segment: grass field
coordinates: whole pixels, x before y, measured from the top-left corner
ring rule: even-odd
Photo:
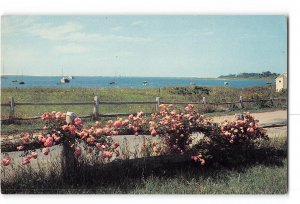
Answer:
[[[131,166],[122,166],[111,171],[89,170],[83,166],[77,171],[78,175],[81,179],[76,182],[71,183],[62,179],[59,173],[59,160],[52,158],[56,161],[45,168],[41,163],[40,168],[38,173],[32,170],[31,166],[15,166],[13,167],[16,172],[12,171],[6,172],[6,180],[4,180],[3,174],[5,170],[2,168],[2,184],[1,182],[2,193],[79,193],[136,194],[232,194],[286,194],[288,190],[288,184],[287,139],[286,134],[277,134],[272,136],[270,142],[263,144],[266,148],[266,157],[262,160],[241,165],[228,166],[216,165],[201,167],[193,163],[185,163],[173,165],[166,165],[151,169],[144,167],[135,168]],[[272,148],[273,154],[270,153]]]
[[[215,87],[191,87],[168,87],[157,89],[134,89],[126,88],[85,89],[83,88],[69,89],[38,88],[32,89],[1,89],[1,103],[8,103],[10,96],[13,96],[16,102],[92,102],[95,95],[99,97],[101,101],[154,101],[157,96],[161,97],[161,100],[170,102],[177,101],[194,102],[202,100],[203,95],[207,98],[207,102],[226,102],[238,101],[241,94],[245,100],[250,99],[257,99],[273,97],[287,97],[287,92],[276,93],[274,86],[255,87],[249,88]],[[15,117],[28,117],[39,116],[45,112],[53,111],[54,110],[64,112],[71,111],[81,115],[91,115],[93,108],[92,104],[87,106],[15,106]],[[137,105],[100,105],[100,113],[132,113],[140,111],[151,112],[155,110],[155,104],[139,104]],[[2,126],[1,130],[3,134],[7,134],[14,133],[18,130],[23,131],[33,131],[41,127],[42,123],[38,120],[33,121],[17,121],[13,124],[1,123]],[[215,115],[230,114],[237,111],[241,111],[239,105],[209,105],[205,106],[197,104],[196,108],[200,112],[210,115]],[[258,102],[257,103],[245,104],[243,111],[249,111],[253,112],[260,111],[267,111],[286,108],[286,102],[274,102],[272,105],[269,101],[264,103]],[[1,119],[8,119],[9,107],[1,107]],[[176,106],[182,109],[183,105]],[[87,123],[91,122],[89,119]]]
[[[161,100],[171,102],[175,101],[194,102],[201,101],[203,96],[207,96],[207,102],[230,102],[239,100],[239,96],[243,96],[245,100],[250,99],[265,98],[283,96],[287,96],[287,93],[275,93],[275,86],[264,86],[266,87],[244,88],[218,87],[169,87],[157,89],[151,88],[143,89],[117,88],[95,89],[83,89],[85,88],[67,89],[38,88],[30,89],[1,89],[1,103],[9,103],[9,96],[13,96],[16,102],[92,102],[95,95],[97,95],[102,101],[154,101],[157,96],[161,97]],[[78,113],[80,115],[88,115],[92,113],[92,106],[15,106],[15,117],[23,117],[38,116],[45,112],[54,110],[66,112],[68,110]],[[139,105],[100,105],[100,113],[128,113],[140,111],[149,112],[155,110],[155,105]],[[201,111],[206,112],[230,111],[238,107],[224,106],[212,106],[204,108],[202,105],[198,107]],[[280,105],[281,109],[283,104],[266,104],[254,104],[246,105],[246,108],[258,109],[265,108],[275,108]],[[8,118],[9,107],[1,107],[1,118]]]

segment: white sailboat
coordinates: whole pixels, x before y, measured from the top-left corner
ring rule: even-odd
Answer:
[[[70,79],[66,77],[62,77],[60,80],[60,83],[69,83],[70,81]]]
[[[74,77],[70,76],[63,76],[63,68],[62,70],[62,79],[61,77],[60,82],[62,84],[67,83],[71,82],[69,81]]]

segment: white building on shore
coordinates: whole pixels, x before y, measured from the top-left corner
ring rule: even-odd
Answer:
[[[288,78],[287,77],[287,73],[283,73],[276,78],[276,92],[280,92],[282,90],[287,89],[287,82]]]

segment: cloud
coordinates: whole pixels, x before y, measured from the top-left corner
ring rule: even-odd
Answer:
[[[38,24],[28,28],[27,31],[27,32],[31,34],[39,37],[43,39],[52,40],[62,40],[67,39],[68,35],[73,34],[71,33],[77,32],[82,29],[83,25],[82,27],[80,24],[73,22],[67,22],[67,23],[57,26],[47,25]]]
[[[37,21],[37,17],[29,16],[22,16],[22,18],[19,16],[2,16],[2,17],[1,21],[2,27],[1,31],[3,35],[13,35],[18,34],[22,32],[30,26]]]
[[[146,24],[142,21],[135,21],[130,24],[133,26],[141,26]]]
[[[215,33],[212,31],[206,31],[200,34],[204,35],[213,35]]]
[[[84,46],[76,44],[67,44],[63,45],[55,46],[53,50],[54,50],[55,53],[66,54],[80,54],[85,53],[91,51],[91,48]]]
[[[123,27],[121,26],[117,26],[112,28],[111,29],[111,30],[119,32],[118,31],[124,30],[123,29]]]
[[[2,33],[8,36],[15,34],[28,34],[37,37],[41,39],[53,41],[63,41],[71,43],[82,42],[94,42],[115,41],[135,43],[146,42],[152,41],[152,39],[143,37],[135,36],[129,36],[112,34],[96,33],[92,33],[84,31],[84,26],[77,22],[73,22],[73,21],[58,25],[54,25],[50,23],[40,23],[38,17],[24,17],[24,19],[19,16],[2,16],[3,28]],[[122,26],[112,27],[112,30],[116,31],[120,31],[124,28]],[[142,22],[138,21],[134,23],[137,25]]]
[[[205,28],[206,29],[196,29],[191,31],[191,33],[195,36],[210,36],[215,34],[214,31],[210,30]]]

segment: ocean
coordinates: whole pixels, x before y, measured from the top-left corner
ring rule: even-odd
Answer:
[[[79,88],[77,87],[86,88],[155,88],[159,87],[182,86],[192,86],[190,85],[202,86],[217,87],[224,86],[224,82],[228,82],[228,87],[246,87],[263,86],[268,85],[266,80],[252,80],[254,79],[246,80],[227,80],[221,79],[183,78],[161,77],[105,77],[95,76],[91,77],[81,76],[76,76],[67,83],[62,84],[60,81],[61,77],[57,76],[6,76],[3,78],[1,78],[1,88]],[[20,84],[20,82],[24,82],[24,84]]]

